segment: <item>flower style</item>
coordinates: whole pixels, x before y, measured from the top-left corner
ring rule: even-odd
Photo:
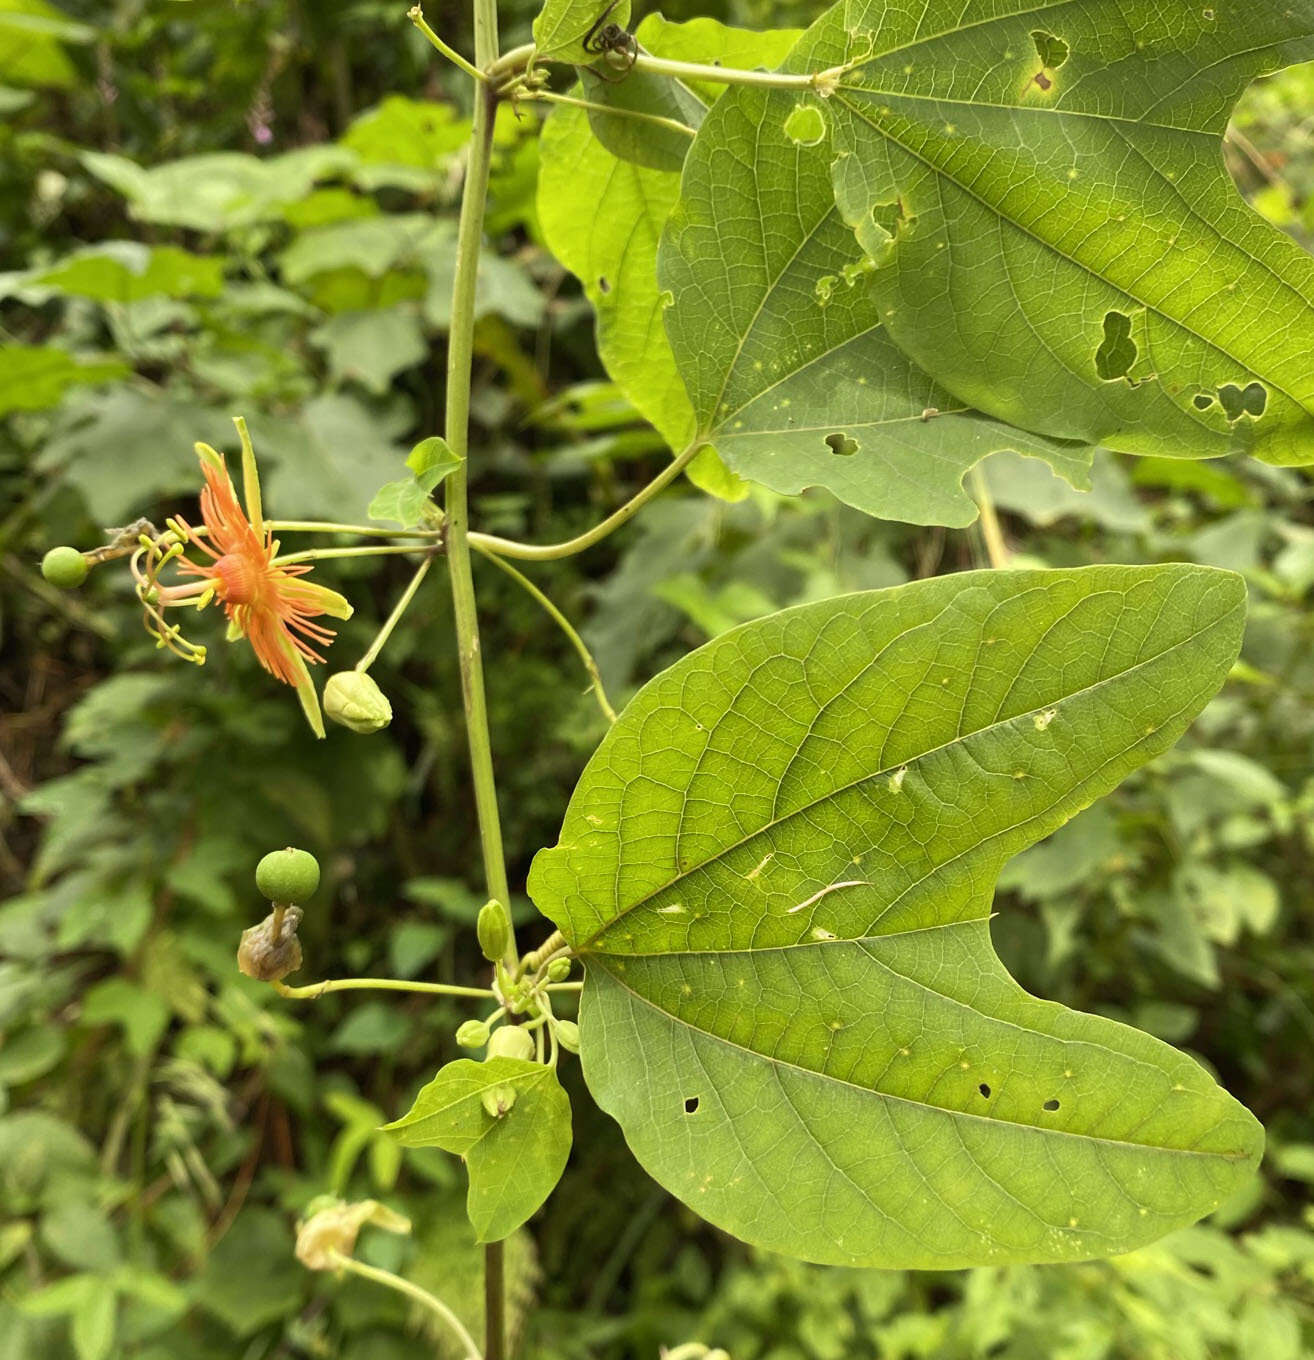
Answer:
[[[164,609],[185,604],[202,609],[214,601],[222,605],[229,622],[229,638],[246,637],[262,666],[283,683],[295,688],[309,723],[319,737],[325,736],[318,696],[306,664],[324,661],[318,649],[333,641],[333,631],[311,620],[324,615],[346,620],[353,612],[347,600],[337,592],[301,579],[313,569],[305,564],[290,565],[278,562],[279,544],[263,520],[258,474],[245,421],[236,420],[242,446],[245,511],[220,454],[206,444],[195,445],[205,484],[199,496],[204,529],[194,528],[179,516],[167,521],[169,533],[156,538],[143,534],[132,564],[138,593],[145,610],[147,627],[162,646],[198,664],[205,662],[206,649],[183,639],[180,628],[165,619]],[[187,581],[169,586],[160,581],[161,570],[172,562]],[[184,554],[187,545],[196,547],[209,560],[193,561]]]

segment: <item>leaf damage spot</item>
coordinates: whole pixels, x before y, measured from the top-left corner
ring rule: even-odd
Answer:
[[[900,792],[907,774],[907,765],[898,768],[889,778],[888,785],[890,791],[896,794]]]
[[[1049,708],[1034,716],[1033,721],[1035,730],[1040,731],[1045,731],[1057,715],[1057,710],[1053,708]]]
[[[834,432],[826,436],[825,443],[834,455],[848,457],[857,454],[860,450],[860,444],[855,440],[843,432]]]
[[[1047,1112],[1054,1112],[1060,1109],[1060,1101],[1052,1098],[1044,1102],[1042,1108]]]
[[[691,1115],[695,1113],[698,1109],[700,1104],[700,1097],[696,1096],[685,1097],[683,1102],[685,1113]]]
[[[1137,358],[1138,348],[1131,336],[1132,323],[1130,317],[1118,310],[1109,310],[1103,319],[1103,340],[1096,353],[1095,364],[1098,375],[1104,382],[1126,378]]]
[[[1268,396],[1267,389],[1258,381],[1249,383],[1243,390],[1234,384],[1227,384],[1218,388],[1218,399],[1228,420],[1234,423],[1246,416],[1257,419],[1263,415],[1266,409]]]
[[[822,888],[805,900],[787,909],[786,914],[793,914],[805,910],[833,892],[843,889],[859,886],[871,886],[868,880],[848,880],[828,885]]]
[[[1030,35],[1044,71],[1055,72],[1065,64],[1070,54],[1069,44],[1061,38],[1044,30],[1033,30]]]
[[[821,307],[825,307],[830,300],[835,287],[839,281],[838,277],[834,275],[826,275],[818,278],[814,287],[814,293]]]
[[[814,105],[802,103],[797,103],[784,121],[784,133],[797,146],[810,147],[818,145],[826,136],[826,122],[821,110]]]
[[[991,1089],[989,1085],[983,1082],[978,1086],[978,1090],[981,1096],[988,1099],[991,1095]]]
[[[611,291],[611,286],[609,280],[604,276],[600,276],[598,280],[598,288],[601,293],[605,295]]]
[[[1197,410],[1204,411],[1209,409],[1215,403],[1215,397],[1211,394],[1202,392],[1196,394],[1193,400],[1193,404]]]

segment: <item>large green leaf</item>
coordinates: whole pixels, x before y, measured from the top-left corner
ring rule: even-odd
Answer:
[[[466,1058],[447,1064],[418,1095],[410,1112],[387,1127],[405,1146],[435,1146],[464,1157],[469,1175],[468,1214],[480,1242],[498,1241],[510,1235],[538,1209],[560,1179],[571,1147],[571,1105],[553,1069],[543,1064],[505,1057],[494,1057],[480,1063]],[[501,1087],[515,1091],[514,1103],[500,1116],[490,1114],[482,1101]]]
[[[720,303],[706,281],[715,266],[693,253],[707,235],[706,202],[715,197],[734,248],[749,249],[758,226],[750,208],[726,213],[726,195],[745,192],[745,129],[777,130],[767,159],[755,157],[768,246],[788,249],[773,197],[800,180],[799,214],[825,236],[839,265],[875,267],[858,288],[899,348],[961,401],[1028,430],[1137,453],[1192,458],[1245,450],[1273,463],[1314,462],[1314,260],[1246,207],[1224,169],[1220,143],[1232,106],[1252,78],[1314,54],[1314,4],[1309,0],[1224,0],[1221,4],[1164,6],[1155,0],[935,0],[912,8],[859,0],[833,7],[809,30],[785,65],[795,72],[855,63],[829,97],[737,94],[723,101],[688,162],[684,234],[676,236],[670,275],[680,304],[672,337],[688,333],[692,297]],[[784,157],[779,130],[799,104],[825,129],[820,141]],[[693,370],[701,417],[720,420],[719,404],[707,405],[708,378],[676,343],[682,368]],[[760,282],[741,272],[734,277],[734,299],[773,301]],[[782,281],[799,316],[810,309],[797,265]],[[846,241],[828,214],[835,204],[851,230]],[[740,404],[736,367],[723,400]],[[818,326],[800,326],[805,343]]]
[[[678,167],[666,171],[619,157],[598,140],[587,113],[577,108],[559,105],[546,122],[540,145],[539,217],[547,243],[556,257],[580,279],[597,315],[597,346],[603,365],[636,408],[678,452],[694,434],[696,422],[662,324],[663,299],[655,270],[661,230],[679,194]],[[798,38],[798,29],[755,33],[729,28],[705,17],[678,25],[652,14],[639,25],[636,36],[644,46],[661,56],[744,68],[777,66]],[[744,494],[713,455],[696,459],[689,475],[703,488],[728,498]],[[719,91],[702,88],[696,91],[709,103]]]
[[[993,953],[988,920],[999,868],[1174,741],[1222,682],[1237,652],[1245,607],[1241,578],[1209,568],[1174,566],[964,574],[801,606],[730,631],[658,676],[628,706],[582,774],[556,846],[535,858],[528,888],[587,963],[581,1015],[585,1079],[649,1172],[708,1219],[754,1244],[831,1264],[918,1267],[1078,1259],[1126,1251],[1210,1211],[1249,1176],[1262,1148],[1260,1126],[1191,1059],[1128,1027],[1026,995]]]
[[[699,434],[711,441],[732,471],[789,495],[818,484],[868,514],[919,523],[968,524],[976,517],[976,506],[961,486],[965,473],[987,454],[1005,448],[1044,459],[1076,486],[1087,486],[1090,449],[1012,429],[971,409],[917,368],[894,344],[884,324],[874,273],[835,203],[829,164],[835,153],[827,123],[819,143],[789,120],[800,103],[782,91],[748,88],[730,91],[712,107],[686,159],[679,201],[669,216],[658,256],[658,284],[674,298],[664,317],[675,364],[687,388]]]

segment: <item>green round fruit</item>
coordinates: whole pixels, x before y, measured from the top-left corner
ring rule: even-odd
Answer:
[[[84,583],[89,571],[89,566],[83,554],[71,546],[58,546],[49,550],[43,557],[41,568],[44,579],[49,583],[61,589],[73,589]]]
[[[320,868],[314,856],[304,850],[289,847],[267,854],[258,863],[255,876],[258,890],[271,902],[288,904],[305,902],[313,895],[319,884]]]

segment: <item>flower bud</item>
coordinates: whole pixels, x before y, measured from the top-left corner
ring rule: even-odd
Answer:
[[[330,719],[356,733],[370,734],[388,726],[392,719],[392,709],[389,701],[377,684],[367,673],[351,670],[334,673],[328,679],[323,690],[323,709]]]
[[[299,907],[289,906],[272,912],[260,923],[243,931],[237,953],[238,968],[243,974],[262,982],[276,982],[300,968],[302,961],[302,950],[295,931],[303,915]]]
[[[553,1022],[555,1034],[560,1045],[568,1051],[574,1053],[578,1053],[580,1048],[579,1026],[574,1022],[569,1020],[558,1020]]]
[[[502,1118],[516,1102],[517,1092],[514,1087],[504,1084],[485,1090],[481,1096],[481,1103],[488,1114],[495,1118]]]
[[[519,1025],[510,1024],[499,1027],[493,1031],[488,1041],[487,1058],[504,1057],[523,1060],[532,1060],[535,1056],[536,1051],[534,1039],[531,1033]]]
[[[299,1225],[295,1248],[297,1257],[304,1265],[313,1270],[331,1270],[339,1268],[339,1257],[350,1257],[353,1253],[357,1236],[362,1226],[368,1223],[398,1234],[409,1233],[411,1225],[408,1219],[373,1200],[350,1204],[321,1195],[307,1208],[313,1212]]]
[[[476,929],[478,941],[484,958],[495,963],[505,955],[510,941],[510,920],[506,908],[500,901],[494,899],[487,902],[481,909],[478,915]]]
[[[563,957],[552,960],[547,969],[547,977],[550,982],[561,982],[569,976],[572,964],[569,959]]]
[[[255,874],[257,889],[271,902],[288,904],[306,902],[314,893],[319,884],[320,872],[318,863],[314,856],[302,849],[288,848],[266,854],[258,863]]]
[[[43,557],[41,567],[43,577],[49,584],[65,590],[76,588],[84,582],[89,572],[89,565],[82,553],[70,546],[58,546],[49,550]]]
[[[458,1027],[455,1036],[458,1045],[465,1048],[475,1049],[484,1047],[489,1041],[490,1035],[490,1029],[487,1023],[481,1020],[473,1019],[464,1022]]]

